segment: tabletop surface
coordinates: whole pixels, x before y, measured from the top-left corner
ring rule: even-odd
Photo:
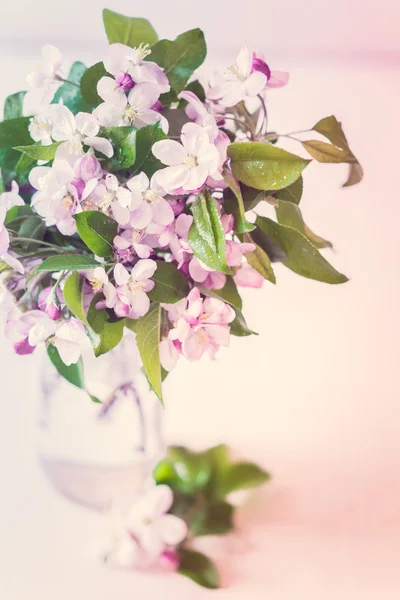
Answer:
[[[202,541],[201,547],[216,559],[224,587],[214,595],[222,600],[332,600],[398,600],[400,592],[400,393],[398,357],[400,333],[399,302],[399,225],[398,162],[400,69],[340,64],[325,68],[315,65],[293,67],[290,87],[270,94],[270,125],[279,132],[301,129],[334,112],[344,124],[346,133],[367,174],[362,185],[341,191],[346,167],[311,165],[306,176],[303,210],[308,226],[336,244],[334,252],[325,252],[335,266],[350,277],[349,283],[336,287],[302,279],[278,264],[276,269],[277,285],[245,293],[244,313],[259,336],[236,340],[214,360],[180,365],[166,385],[167,440],[200,448],[222,441],[230,444],[238,455],[259,461],[274,475],[271,483],[237,514],[238,535]],[[152,598],[161,592],[165,600],[204,599],[211,594],[179,576],[110,571],[92,558],[89,547],[103,529],[103,518],[58,496],[40,470],[34,448],[38,357],[15,357],[2,335],[0,342],[2,400],[0,469],[2,482],[0,498],[0,598],[7,600],[43,600]],[[3,97],[21,87],[33,59],[20,59],[13,64],[13,72],[2,90]],[[0,68],[9,68],[3,57]]]

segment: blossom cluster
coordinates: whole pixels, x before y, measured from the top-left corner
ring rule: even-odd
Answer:
[[[220,346],[228,346],[231,333],[250,335],[243,317],[238,286],[260,288],[265,280],[275,281],[270,261],[282,260],[302,276],[314,277],[308,264],[302,273],[287,261],[286,229],[294,227],[278,215],[279,232],[274,230],[272,221],[253,212],[258,203],[279,205],[279,191],[290,187],[296,195],[302,172],[309,161],[274,146],[278,134],[268,132],[267,101],[269,90],[287,84],[288,74],[272,71],[262,55],[244,47],[233,64],[216,72],[200,84],[195,74],[205,55],[204,35],[196,29],[170,41],[155,42],[150,24],[145,38],[129,45],[114,40],[122,33],[106,21],[108,10],[104,22],[111,42],[103,61],[87,69],[80,62],[73,65],[68,76],[60,50],[48,45],[43,48],[41,64],[26,78],[30,88],[41,91],[38,109],[26,118],[19,114],[1,124],[16,127],[12,152],[23,153],[11,168],[2,163],[4,184],[0,199],[0,256],[2,263],[2,299],[6,315],[5,332],[18,354],[30,354],[40,342],[55,347],[64,366],[76,365],[85,346],[92,345],[99,353],[113,349],[123,334],[120,322],[136,332],[143,362],[148,377],[154,355],[139,338],[142,325],[155,306],[158,331],[149,346],[159,343],[157,378],[148,380],[158,394],[162,367],[169,372],[181,356],[197,362],[206,352],[213,358]],[[189,48],[183,63],[169,62],[163,43]],[[314,278],[338,284],[343,276],[329,266],[325,280],[318,271]],[[298,230],[298,252],[304,254],[301,244],[314,243],[308,233]],[[349,154],[344,162],[357,163],[350,150],[335,146],[336,151]],[[108,326],[107,337],[99,325],[99,315],[103,315],[102,327]],[[136,21],[119,16],[130,27]],[[289,209],[296,211],[301,194]],[[341,126],[336,120],[330,126]]]

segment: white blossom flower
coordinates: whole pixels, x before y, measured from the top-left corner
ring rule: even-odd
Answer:
[[[127,516],[126,521],[126,526],[129,531],[138,541],[140,545],[146,552],[155,557],[159,556],[166,546],[176,546],[183,541],[187,534],[187,525],[183,520],[176,516],[171,514],[167,514],[173,503],[173,494],[171,489],[166,485],[159,485],[152,488],[135,502]]]
[[[117,84],[125,90],[132,89],[135,83],[153,83],[158,85],[160,93],[165,93],[169,91],[170,87],[168,79],[162,68],[155,63],[144,59],[151,54],[150,46],[141,44],[139,47],[134,48],[118,43],[109,45],[108,56],[104,63],[106,70],[115,77]]]
[[[61,104],[55,104],[47,107],[43,113],[32,118],[29,128],[32,139],[45,145],[53,142],[63,142],[56,151],[56,159],[66,160],[72,164],[80,157],[83,156],[83,145],[89,146],[110,158],[113,154],[113,147],[109,140],[98,136],[100,129],[100,125],[96,117],[89,113],[79,112],[76,116],[65,106]]]
[[[158,85],[151,83],[140,83],[134,86],[130,91],[127,97],[123,89],[117,86],[113,79],[105,76],[100,79],[97,86],[98,93],[104,101],[93,112],[93,114],[103,126],[116,126],[131,125],[137,128],[141,128],[147,125],[160,121],[164,132],[168,133],[168,122],[160,113],[152,108],[156,103],[160,94],[160,89]]]
[[[61,69],[62,67],[62,56],[60,52],[55,46],[49,45],[44,45],[42,48],[42,61],[26,78],[28,84],[32,89],[39,88],[43,89],[43,97],[42,101],[45,105],[50,102],[59,84],[58,76],[62,75]]]
[[[255,97],[265,89],[267,82],[267,76],[261,71],[252,71],[253,59],[253,55],[246,46],[240,52],[234,65],[230,66],[227,70],[215,74],[210,83],[210,88],[207,93],[207,97],[212,100],[216,100],[221,104],[228,106],[233,106],[248,97]]]
[[[156,182],[168,192],[186,191],[196,191],[204,184],[209,176],[218,178],[218,169],[220,161],[220,155],[215,145],[210,143],[207,131],[199,125],[194,123],[187,123],[182,127],[181,144],[173,140],[162,140],[155,143],[152,148],[153,154],[164,164],[169,166],[156,172]]]
[[[131,192],[131,203],[130,207],[131,213],[131,225],[136,229],[143,229],[153,222],[157,225],[161,226],[160,232],[174,220],[174,214],[169,202],[163,197],[167,193],[158,183],[156,173],[150,181],[146,174],[142,172],[127,181],[127,186]]]
[[[0,194],[0,207],[4,207],[6,211],[10,210],[13,206],[22,206],[25,204],[23,198],[19,194],[19,187],[16,181],[12,181],[11,186],[11,191],[6,191]]]

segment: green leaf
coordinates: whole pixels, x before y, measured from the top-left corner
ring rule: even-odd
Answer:
[[[81,95],[84,101],[93,106],[97,106],[104,101],[99,95],[97,91],[97,85],[100,79],[108,74],[104,66],[103,62],[98,62],[87,69],[83,74],[80,83],[80,89]]]
[[[80,237],[95,255],[103,257],[109,257],[113,251],[113,241],[117,233],[118,225],[114,220],[99,211],[86,211],[73,215]]]
[[[203,32],[199,29],[193,29],[178,36],[174,41],[166,40],[161,40],[154,45],[151,54],[147,59],[155,62],[163,69],[169,80],[172,90],[175,94],[179,94],[185,87],[189,79],[193,73],[203,62],[206,56],[207,51]]]
[[[222,501],[218,501],[204,506],[192,514],[188,524],[191,535],[195,536],[214,535],[223,535],[229,533],[234,529],[233,518],[233,508],[229,503]]]
[[[86,322],[86,316],[83,307],[83,296],[82,291],[83,279],[75,270],[65,282],[63,290],[63,295],[66,303],[73,315],[84,323]]]
[[[234,320],[230,324],[230,331],[231,335],[234,335],[240,337],[246,337],[252,335],[258,335],[257,333],[249,328],[242,313],[238,309],[234,308],[236,316]]]
[[[28,128],[30,120],[29,116],[16,118],[7,120],[0,123],[0,148],[11,148],[17,145],[28,145],[33,143]],[[17,162],[19,158],[19,156],[16,152]]]
[[[189,244],[194,254],[210,268],[224,273],[231,274],[231,271],[226,263],[225,236],[218,212],[213,200],[210,196],[200,193],[197,197],[191,208],[194,219],[190,229],[188,238]]]
[[[293,184],[276,192],[275,196],[277,199],[293,203],[297,205],[299,204],[302,197],[303,191],[303,178],[301,175]]]
[[[243,309],[242,308],[242,300],[232,276],[227,276],[225,286],[221,289],[209,289],[203,286],[198,284],[197,286],[203,295],[215,298],[220,299],[226,302],[239,310]]]
[[[37,160],[42,160],[46,161],[53,160],[55,157],[56,151],[62,142],[56,142],[49,145],[32,144],[27,146],[17,146],[13,149],[22,153],[32,159]]]
[[[191,579],[199,585],[208,589],[216,589],[220,587],[218,574],[215,567],[209,558],[200,552],[185,548],[180,548],[179,552],[180,564],[178,571],[181,574]]]
[[[36,160],[35,160],[31,158],[26,154],[22,154],[19,159],[15,166],[15,170],[17,175],[24,176],[28,176],[30,171],[35,164],[36,166]]]
[[[342,124],[332,115],[319,121],[312,129],[324,136],[336,147],[346,152],[351,156],[352,160],[344,161],[350,163],[349,175],[342,187],[347,187],[359,183],[363,177],[363,170],[350,148],[342,127]],[[340,162],[336,160],[332,161],[324,160],[320,162]]]
[[[56,368],[60,375],[70,383],[75,386],[81,389],[85,389],[84,379],[83,364],[81,357],[78,362],[69,366],[68,366],[62,361],[58,351],[56,347],[50,343],[47,347],[47,352],[50,359],[52,363]]]
[[[190,290],[188,282],[184,275],[179,271],[175,264],[163,262],[157,262],[157,269],[152,278],[155,283],[154,288],[147,294],[152,302],[173,304],[187,296]]]
[[[263,276],[267,280],[276,283],[276,280],[274,272],[272,268],[270,259],[267,253],[259,246],[255,244],[256,246],[255,251],[246,253],[246,259],[250,266]],[[249,243],[254,243],[254,242],[250,234],[246,234],[244,237],[244,242]]]
[[[150,179],[154,173],[165,166],[152,154],[152,147],[154,143],[167,137],[163,131],[159,121],[149,125],[138,130],[136,134],[136,154],[132,168],[132,176],[143,171]]]
[[[89,325],[98,336],[98,342],[95,347],[94,350],[96,357],[97,357],[108,352],[117,346],[120,342],[123,336],[125,323],[125,319],[111,320],[106,310],[97,310],[96,305],[100,299],[100,295],[97,295],[92,301],[86,318]]]
[[[108,170],[121,170],[126,169],[132,166],[136,159],[136,143],[137,129],[130,126],[121,126],[117,127],[104,127],[102,130],[103,135],[111,141],[115,149],[114,155],[106,164]]]
[[[240,181],[253,188],[261,190],[278,190],[282,188],[287,187],[296,181],[300,176],[304,168],[308,165],[310,161],[288,152],[271,144],[258,142],[236,142],[228,146],[227,154],[231,160],[231,167],[233,175]]]
[[[240,185],[241,188],[244,206],[246,212],[254,209],[260,202],[265,200],[268,194],[264,191],[261,191],[257,189],[252,188],[243,184]]]
[[[85,255],[75,254],[63,254],[61,255],[53,256],[46,258],[38,268],[38,272],[49,271],[62,271],[60,270],[75,271],[93,269],[102,265],[90,257]]]
[[[287,258],[287,256],[281,245],[274,239],[266,234],[261,228],[257,227],[250,235],[252,242],[257,244],[267,255],[272,263],[275,262],[284,262]]]
[[[270,475],[256,464],[249,462],[239,462],[233,464],[223,472],[221,482],[220,482],[223,494],[226,495],[234,491],[242,489],[246,489],[259,486],[265,483],[270,479]]]
[[[334,284],[344,283],[348,280],[346,276],[340,273],[322,256],[314,245],[301,233],[291,227],[277,223],[269,219],[262,217],[257,217],[256,223],[258,228],[270,238],[281,246],[287,257],[283,264],[293,271],[304,277],[327,283]]]
[[[21,91],[8,96],[5,101],[4,108],[4,120],[15,119],[23,116],[23,101],[27,91]]]
[[[305,223],[300,210],[296,205],[289,202],[279,201],[279,205],[275,208],[277,217],[279,223],[293,228],[300,232],[312,242],[316,248],[321,248],[329,247],[332,248],[332,243],[313,233]],[[249,258],[247,254],[245,258]]]
[[[156,465],[153,475],[157,484],[167,484],[175,491],[191,495],[206,488],[210,480],[211,474],[211,463],[204,453],[199,453],[193,452],[186,448],[181,446],[170,446],[166,458]]]
[[[324,136],[333,144],[339,148],[345,149],[349,149],[348,143],[345,135],[343,131],[341,123],[337,120],[335,116],[332,115],[322,119],[315,124],[312,129],[317,132]]]
[[[135,326],[136,336],[136,340],[146,375],[150,385],[160,400],[162,401],[162,390],[161,367],[159,352],[161,317],[161,308],[159,304],[153,303],[150,308],[147,314],[136,320]]]
[[[245,208],[240,185],[229,170],[225,169],[223,173],[224,181],[228,185],[236,200],[236,202],[231,194],[225,197],[224,207],[226,212],[232,214],[234,217],[234,231],[238,234],[242,234],[254,230],[255,226],[247,221],[245,215]]]
[[[3,174],[1,168],[0,170],[0,194],[4,193],[6,191],[6,187],[5,186]],[[15,206],[14,208],[16,208]]]
[[[78,61],[73,63],[68,76],[68,81],[73,83],[63,83],[57,90],[52,101],[52,104],[58,104],[61,100],[64,105],[68,107],[75,116],[79,112],[91,112],[93,107],[93,106],[85,101],[81,95],[80,84],[83,76],[87,69],[85,65],[81,62]]]
[[[103,19],[107,37],[110,44],[119,43],[132,47],[137,47],[141,44],[147,44],[152,45],[158,40],[158,36],[149,21],[143,18],[135,18],[127,17],[107,9],[103,9]]]
[[[46,225],[44,220],[40,217],[36,215],[33,215],[24,220],[20,226],[18,234],[20,237],[29,238],[33,240],[43,240],[44,234],[46,230]],[[21,242],[21,246],[26,250],[29,251],[37,249],[38,245],[39,244],[27,242]]]
[[[356,162],[356,160],[352,153],[346,149],[341,149],[331,144],[324,142],[315,140],[301,141],[304,148],[308,151],[311,156],[319,162],[326,163],[351,163]]]

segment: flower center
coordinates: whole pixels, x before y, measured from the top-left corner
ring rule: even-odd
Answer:
[[[159,201],[159,197],[156,191],[151,189],[149,190],[148,190],[144,193],[143,198],[145,201],[151,204],[155,204]]]
[[[93,279],[89,279],[90,284],[93,290],[93,291],[97,292],[98,291],[103,287],[103,283],[99,280],[95,278],[91,278]]]
[[[36,116],[31,119],[30,124],[30,128],[33,133],[38,133],[42,131],[51,132],[52,127],[52,123],[51,120],[46,118],[42,116]]]
[[[139,291],[142,290],[143,284],[142,282],[138,282],[134,280],[130,280],[128,284],[128,289],[132,292],[134,293]]]
[[[187,165],[189,169],[192,169],[198,166],[198,164],[197,157],[193,155],[189,155],[184,159],[183,164]]]
[[[133,107],[129,105],[126,106],[124,113],[124,118],[131,122],[132,123],[134,122],[137,116],[139,111]]]
[[[69,194],[63,199],[62,204],[65,209],[69,209],[74,204],[74,200],[70,194]]]
[[[149,44],[145,44],[141,43],[136,49],[135,47],[135,58],[133,59],[129,57],[127,57],[129,61],[133,63],[134,64],[140,64],[147,56],[151,54],[151,50],[150,49]]]
[[[245,81],[245,77],[240,73],[239,68],[235,65],[231,65],[233,66],[228,67],[228,71],[230,72],[237,78],[241,81]]]

